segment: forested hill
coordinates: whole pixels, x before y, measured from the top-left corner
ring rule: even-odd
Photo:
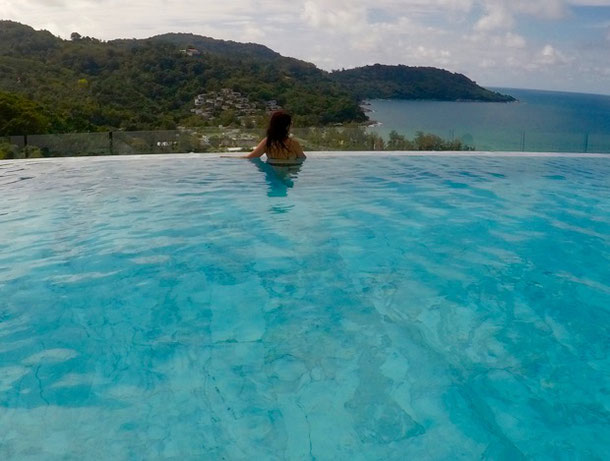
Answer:
[[[71,40],[63,40],[46,31],[37,31],[28,26],[10,21],[0,21],[0,135],[13,134],[30,126],[43,132],[92,131],[114,129],[139,130],[172,129],[178,125],[193,126],[209,124],[242,122],[229,109],[206,120],[192,113],[195,95],[225,88],[240,92],[258,112],[259,117],[254,123],[264,123],[265,102],[273,100],[294,114],[298,124],[302,126],[366,121],[366,117],[359,105],[363,97],[410,97],[420,91],[421,99],[447,90],[439,87],[434,92],[434,85],[446,85],[452,79],[434,79],[428,85],[416,79],[416,91],[408,93],[409,82],[378,78],[376,87],[364,86],[356,70],[328,73],[307,62],[283,56],[262,45],[218,40],[190,34],[165,34],[142,40],[116,40],[105,42],[73,33]],[[491,100],[486,90],[480,89],[480,93],[471,92],[469,97],[447,95],[446,99],[470,99]],[[397,74],[395,78],[405,79],[405,75]],[[460,83],[463,76],[454,76]],[[462,88],[457,83],[450,88]],[[36,123],[27,121],[37,117]]]
[[[460,100],[498,102],[507,102],[516,101],[513,97],[494,92],[481,87],[464,75],[430,67],[410,67],[402,65],[392,66],[376,64],[376,65],[332,72],[333,79],[347,88],[359,99],[424,99],[454,101]]]
[[[236,59],[243,58],[271,61],[282,58],[280,54],[263,45],[252,43],[244,43],[215,39],[188,33],[168,33],[149,38],[151,41],[156,42],[172,43],[183,49],[187,47],[191,46],[201,51]],[[123,40],[116,40],[113,42],[120,42]]]
[[[294,114],[300,126],[366,121],[365,116],[356,98],[331,79],[330,74],[302,61],[284,57],[259,45],[241,44],[179,34],[174,34],[142,40],[118,40],[106,42],[73,34],[73,40],[63,40],[52,35],[14,22],[2,21],[0,25],[0,92],[10,93],[29,100],[43,107],[48,119],[50,131],[89,131],[111,129],[141,130],[175,128],[178,124],[195,125],[205,123],[191,112],[196,94],[228,88],[241,92],[264,115],[264,102],[273,100]],[[200,52],[191,56],[183,52],[186,42]],[[221,114],[224,120],[232,121],[229,113]]]

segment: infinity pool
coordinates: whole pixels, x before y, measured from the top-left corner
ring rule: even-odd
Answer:
[[[149,460],[154,459],[300,460],[607,459],[610,443],[610,157],[573,157],[346,155],[314,154],[299,170],[283,171],[255,162],[196,155],[130,158],[91,158],[0,162],[0,459],[36,460],[75,459]]]

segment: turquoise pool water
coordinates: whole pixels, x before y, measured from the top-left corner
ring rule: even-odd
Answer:
[[[336,460],[607,459],[610,442],[610,157],[527,157],[360,155],[347,161],[343,155],[314,155],[297,171],[281,173],[261,163],[201,156],[65,159],[0,163],[0,403],[0,459],[85,459],[298,459]]]

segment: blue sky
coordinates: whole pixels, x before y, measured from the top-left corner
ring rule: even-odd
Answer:
[[[16,20],[67,38],[74,31],[103,39],[145,37],[166,32],[190,32],[217,38],[262,43],[281,53],[310,61],[327,70],[377,63],[434,66],[465,74],[483,85],[591,92],[610,94],[610,0],[293,0],[289,1],[255,0],[209,1],[201,0],[29,0],[0,0],[0,18]]]

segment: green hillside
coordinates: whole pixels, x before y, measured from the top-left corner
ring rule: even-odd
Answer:
[[[330,79],[329,74],[308,63],[281,56],[258,45],[247,45],[179,35],[160,36],[145,40],[121,40],[105,42],[86,37],[68,41],[14,22],[2,21],[0,25],[0,91],[14,93],[37,102],[53,115],[54,125],[61,131],[91,131],[115,128],[132,130],[170,128],[184,122],[199,123],[191,113],[195,96],[200,93],[228,88],[241,92],[260,107],[260,113],[264,116],[264,101],[273,99],[295,115],[297,122],[303,125],[318,125],[367,120],[355,97]],[[183,45],[176,42],[184,36],[189,43],[203,48],[198,56],[188,56],[181,52]]]

